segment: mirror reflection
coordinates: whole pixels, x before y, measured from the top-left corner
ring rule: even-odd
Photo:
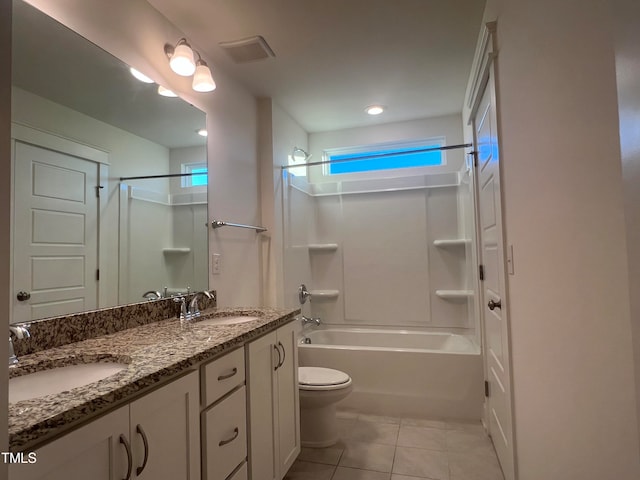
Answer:
[[[12,224],[13,246],[13,323],[128,303],[207,287],[207,174],[206,143],[204,113],[180,99],[158,94],[158,85],[134,78],[128,66],[31,6],[17,0],[13,2],[12,73],[12,156],[14,215]]]

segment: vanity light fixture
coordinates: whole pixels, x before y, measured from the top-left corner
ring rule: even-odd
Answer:
[[[194,57],[194,53],[190,46],[187,42],[185,38],[180,39],[175,47],[169,45],[165,45],[165,52],[169,58],[169,63],[172,70],[177,74],[183,76],[189,76],[193,75],[196,69],[196,65]]]
[[[139,71],[132,67],[130,67],[130,73],[137,79],[142,82],[152,84],[150,83],[154,83],[154,81]]]
[[[194,91],[201,92],[208,92],[212,91],[216,89],[216,85],[212,77],[211,71],[205,61],[201,59],[198,54],[198,59],[196,64],[196,68],[193,79],[192,87]]]
[[[365,111],[366,113],[373,116],[381,114],[385,109],[385,107],[381,105],[371,105],[367,107],[366,106]]]
[[[206,129],[200,129],[196,132],[201,136],[206,137],[208,136],[208,133]]]
[[[173,98],[179,96],[172,91],[161,85],[159,85],[158,88],[158,94],[165,97],[169,97]]]
[[[176,73],[182,76],[189,76],[193,75],[192,87],[194,91],[201,92],[209,92],[216,89],[216,84],[212,77],[211,71],[206,62],[203,60],[198,52],[193,50],[185,38],[181,38],[175,47],[169,44],[164,47],[165,53],[169,59],[169,63],[172,70]],[[194,60],[197,55],[198,61]]]

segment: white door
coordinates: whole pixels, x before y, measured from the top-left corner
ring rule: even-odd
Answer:
[[[16,140],[14,147],[15,176],[14,181],[14,245],[13,322],[24,321],[78,312],[97,308],[98,224],[98,201],[96,191],[98,183],[98,164],[84,159],[25,143]]]
[[[484,273],[481,283],[480,301],[484,328],[484,347],[486,375],[490,394],[487,399],[486,421],[506,479],[510,480],[514,479],[514,460],[509,343],[509,332],[506,307],[504,246],[502,220],[499,165],[500,157],[497,126],[495,89],[493,74],[491,73],[473,120],[477,157],[477,198],[478,204],[480,259]]]

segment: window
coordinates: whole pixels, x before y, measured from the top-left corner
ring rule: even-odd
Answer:
[[[208,171],[207,164],[203,162],[204,163],[184,164],[182,166],[182,173],[190,173],[193,175],[189,176],[182,177],[182,188],[192,187],[207,186],[208,182],[207,173]]]
[[[325,175],[335,175],[398,169],[439,166],[446,163],[443,151],[428,149],[442,147],[445,143],[443,138],[401,144],[371,145],[359,148],[334,150],[326,152],[326,160],[339,160],[339,162],[329,164],[325,171]]]

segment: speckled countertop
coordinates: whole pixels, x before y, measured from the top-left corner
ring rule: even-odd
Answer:
[[[228,325],[203,325],[195,321],[166,320],[148,324],[106,335],[41,351],[20,357],[19,367],[10,369],[10,377],[16,376],[33,371],[76,363],[86,363],[98,361],[112,361],[129,364],[127,368],[112,376],[94,383],[57,394],[9,404],[9,442],[11,451],[24,451],[96,415],[104,412],[135,397],[146,390],[205,361],[232,350],[265,333],[291,321],[299,311],[295,309],[248,308],[213,308],[204,311],[200,320],[214,316],[255,316],[260,318],[245,323]]]

